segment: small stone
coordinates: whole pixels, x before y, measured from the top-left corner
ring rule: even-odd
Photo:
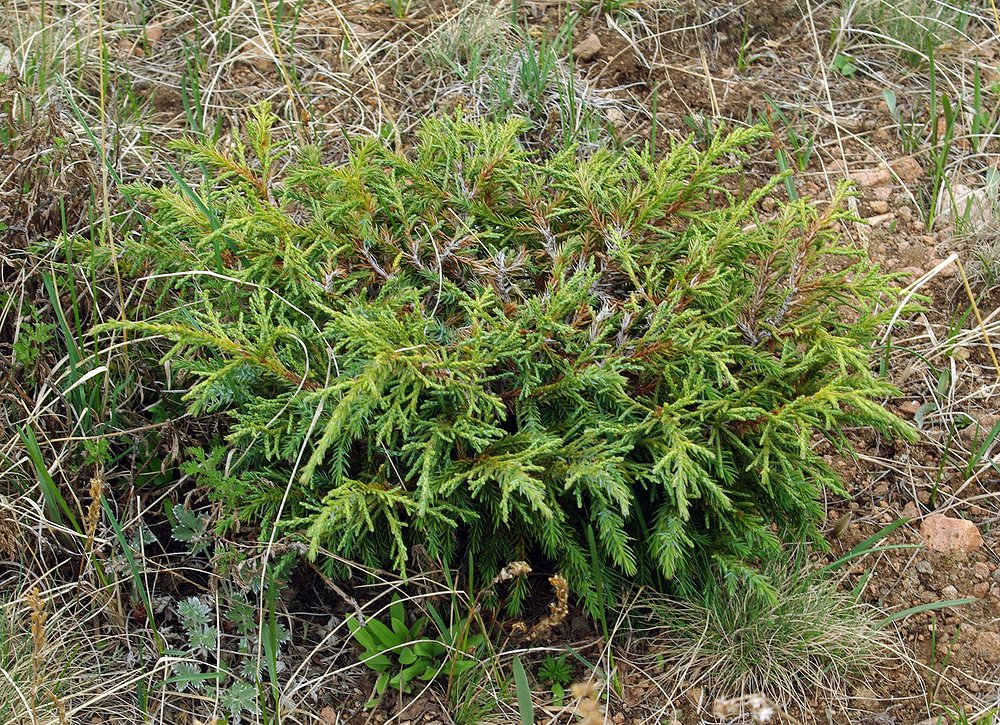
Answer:
[[[147,24],[145,28],[145,34],[147,42],[151,45],[154,45],[162,39],[164,34],[164,30],[161,23],[155,21]]]
[[[864,220],[867,224],[873,227],[891,224],[895,218],[892,213],[886,213],[884,214],[879,214],[869,217]]]
[[[275,61],[274,52],[269,40],[261,34],[250,38],[243,44],[241,56],[241,60],[254,66],[260,69],[265,69],[273,65]]]
[[[983,416],[960,431],[959,436],[963,443],[972,446],[977,445],[983,441],[991,432],[1000,420],[1000,415],[996,414],[988,414]]]
[[[0,74],[11,76],[17,75],[17,68],[12,51],[5,45],[0,42]]]
[[[954,277],[957,273],[956,264],[953,262],[945,266],[937,272],[937,276],[941,278],[949,278]],[[935,258],[930,260],[930,266],[932,269],[945,262],[944,258]]]
[[[972,188],[960,183],[955,183],[948,187],[948,193],[940,194],[935,212],[935,224],[944,227],[953,226],[964,219],[970,229],[996,229],[996,220],[995,193],[987,188]]]
[[[590,62],[597,58],[603,49],[603,45],[599,37],[595,33],[590,33],[579,43],[574,48],[574,57],[583,62]]]
[[[878,214],[886,214],[889,210],[889,205],[887,201],[877,199],[870,202],[869,205],[873,213]]]
[[[981,534],[975,524],[967,520],[945,516],[940,514],[935,514],[926,518],[921,524],[920,531],[925,546],[933,550],[961,554],[967,554],[982,547],[983,541]]]
[[[987,597],[990,590],[990,586],[989,582],[982,581],[984,582],[979,582],[973,585],[972,592],[973,596],[980,599]]]
[[[958,591],[956,587],[952,585],[948,585],[941,589],[941,596],[946,600],[953,600],[958,598]]]
[[[776,207],[776,200],[772,197],[769,196],[764,198],[761,202],[761,206],[764,211],[769,213],[774,211]]]
[[[912,520],[919,517],[919,511],[917,506],[914,501],[909,501],[903,508],[901,512],[902,517]]]
[[[888,184],[891,180],[891,175],[888,169],[884,168],[864,170],[854,172],[849,176],[855,183],[862,187],[874,187]]]
[[[978,581],[984,581],[990,578],[991,572],[990,566],[984,562],[978,562],[972,566],[972,571],[974,578]]]
[[[985,661],[991,664],[996,664],[1000,663],[1000,636],[996,632],[988,631],[983,631],[978,633],[972,644],[974,654],[977,658]]]
[[[604,112],[607,119],[615,128],[620,129],[624,128],[626,121],[626,117],[623,111],[619,108],[615,106],[611,106]]]
[[[934,570],[932,565],[929,561],[921,560],[916,563],[915,567],[918,572],[922,574],[928,575],[933,574]]]
[[[877,696],[872,690],[866,687],[857,687],[854,693],[854,701],[859,708],[868,711],[875,711],[879,709],[879,704]]]
[[[916,160],[912,157],[905,157],[898,160],[892,164],[893,170],[902,183],[912,183],[920,179],[924,174],[924,170]]]
[[[921,406],[920,401],[910,400],[902,403],[899,407],[900,413],[911,417],[914,416]]]

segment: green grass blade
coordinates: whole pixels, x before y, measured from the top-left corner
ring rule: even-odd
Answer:
[[[513,662],[513,672],[515,681],[521,725],[533,725],[533,701],[531,692],[526,673],[520,658],[521,657],[515,656]]]
[[[22,426],[18,432],[32,462],[45,502],[45,513],[56,525],[65,526],[67,520],[75,531],[82,534],[82,529],[78,521],[72,512],[47,468],[39,445],[32,429],[27,426]]]
[[[174,179],[182,191],[191,201],[205,217],[209,222],[213,231],[218,231],[221,225],[214,211],[192,188],[171,165],[167,164],[166,167],[168,172]],[[217,270],[221,274],[224,270],[218,237],[214,235],[213,240],[214,254]]]
[[[879,621],[876,625],[877,628],[881,628],[893,622],[901,620],[917,614],[929,611],[935,611],[941,609],[966,605],[978,601],[975,597],[940,601],[927,603],[908,608],[892,614]]]
[[[132,549],[125,536],[122,528],[106,498],[102,494],[101,504],[129,566],[135,586],[147,615],[147,621],[154,635],[154,638],[159,654],[163,654],[164,645],[157,629],[152,604],[142,576],[134,556]]]
[[[969,477],[977,464],[984,458],[986,453],[993,444],[1000,432],[1000,421],[997,421],[978,447],[971,457],[964,473],[966,479]]]

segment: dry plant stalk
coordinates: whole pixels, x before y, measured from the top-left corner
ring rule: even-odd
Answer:
[[[46,689],[46,697],[52,702],[56,709],[58,718],[59,725],[66,725],[67,721],[66,707],[65,703],[55,696],[55,694],[50,690]]]
[[[56,709],[59,724],[64,725],[67,721],[65,704],[50,690],[43,687],[43,655],[46,642],[46,623],[50,615],[46,610],[46,603],[39,588],[35,587],[26,595],[26,600],[29,610],[30,626],[32,641],[32,708],[39,702],[42,696],[52,702]],[[36,714],[32,711],[32,721],[38,721]]]
[[[564,576],[558,573],[548,579],[555,592],[555,598],[549,605],[549,614],[538,622],[529,630],[525,622],[517,622],[513,625],[512,630],[525,636],[528,640],[533,640],[548,634],[562,623],[568,615],[568,608],[569,586]]]
[[[0,509],[0,554],[2,554],[8,559],[13,561],[17,559],[21,553],[19,548],[18,539],[18,528],[16,523],[13,518],[7,514],[6,510]]]
[[[103,476],[98,475],[91,478],[89,490],[91,501],[87,510],[85,526],[86,538],[84,553],[84,563],[91,553],[97,528],[100,518],[101,501],[104,485],[104,481]],[[83,565],[81,562],[81,575]]]
[[[56,709],[59,724],[64,725],[67,721],[66,708],[64,703],[49,689],[43,687],[43,655],[46,643],[46,623],[50,615],[46,610],[46,603],[39,588],[35,587],[26,596],[26,602],[29,608],[30,628],[32,640],[32,708],[38,703],[42,696],[52,702]],[[36,714],[32,712],[32,722],[38,721]]]
[[[49,615],[45,610],[46,603],[42,596],[39,588],[35,587],[26,595],[26,602],[28,606],[31,625],[32,650],[33,689],[36,696],[35,701],[42,684],[42,672],[43,652],[45,644],[45,625]]]
[[[605,715],[602,711],[599,700],[599,694],[593,682],[582,682],[571,685],[570,690],[571,695],[577,702],[574,712],[578,719],[578,725],[603,725],[606,721]]]
[[[531,567],[527,562],[521,561],[516,561],[509,564],[501,570],[491,583],[491,587],[518,577],[525,576],[531,572]]]

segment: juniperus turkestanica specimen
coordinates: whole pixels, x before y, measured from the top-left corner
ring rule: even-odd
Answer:
[[[229,514],[273,525],[284,499],[279,531],[303,535],[315,553],[322,547],[368,564],[405,570],[414,544],[454,565],[471,552],[485,580],[514,558],[545,561],[565,574],[574,593],[593,611],[611,594],[592,584],[622,575],[692,593],[710,579],[759,584],[755,564],[781,551],[782,543],[816,539],[822,489],[841,490],[838,478],[814,449],[820,437],[843,443],[843,429],[858,426],[903,433],[903,425],[876,402],[891,389],[869,372],[877,301],[892,290],[889,278],[838,239],[845,189],[824,207],[796,201],[766,220],[755,210],[776,181],[739,199],[722,183],[763,132],[752,127],[714,136],[704,150],[679,142],[657,163],[646,152],[601,150],[583,159],[572,147],[543,159],[519,145],[520,122],[474,125],[457,118],[427,121],[410,151],[398,154],[376,139],[355,141],[348,161],[331,168],[310,148],[295,155],[272,139],[273,118],[265,107],[253,113],[244,142],[175,144],[210,175],[202,185],[139,189],[153,206],[146,232],[125,250],[126,261],[161,276],[160,312],[125,324],[131,331],[174,341],[164,357],[192,383],[186,397],[194,414],[223,410],[230,420],[228,471],[209,478]]]

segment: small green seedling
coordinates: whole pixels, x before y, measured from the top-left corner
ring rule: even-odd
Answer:
[[[549,686],[553,694],[555,707],[562,707],[565,696],[565,688],[570,684],[572,676],[571,668],[567,661],[568,653],[556,657],[548,655],[539,668],[537,674],[539,680]]]
[[[858,68],[854,57],[845,53],[838,53],[831,64],[831,68],[845,77],[850,78],[855,76],[858,72]]]
[[[360,661],[378,674],[375,686],[375,697],[365,705],[370,708],[375,706],[387,690],[392,689],[409,694],[417,681],[429,682],[442,673],[451,676],[462,674],[475,666],[476,662],[466,654],[482,643],[483,637],[479,635],[468,637],[461,648],[455,645],[460,639],[460,626],[449,627],[436,638],[425,636],[424,632],[428,622],[428,617],[420,617],[407,627],[405,609],[400,599],[396,598],[390,606],[388,624],[372,617],[362,624],[353,615],[346,622],[353,637],[363,648]]]

